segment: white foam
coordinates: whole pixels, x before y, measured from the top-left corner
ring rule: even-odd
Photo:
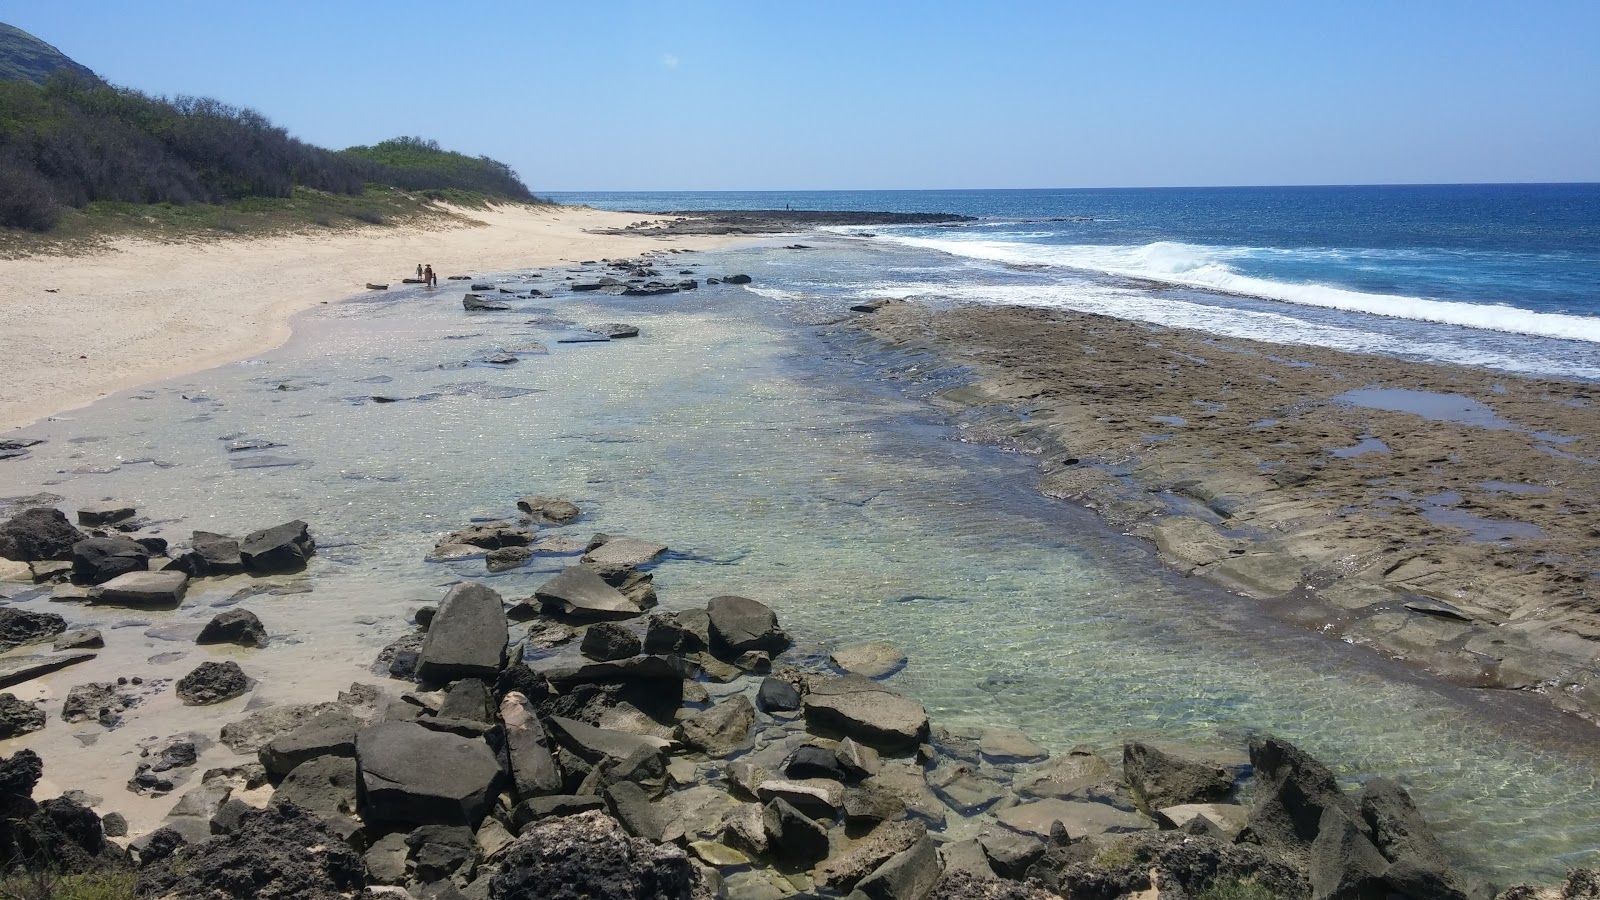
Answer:
[[[1012,264],[1060,266],[1310,306],[1478,329],[1562,339],[1600,342],[1600,317],[1535,312],[1512,307],[1359,292],[1325,285],[1282,282],[1238,274],[1227,261],[1266,251],[1247,248],[1214,248],[1171,242],[1159,242],[1143,245],[1041,245],[989,240],[961,240],[925,238],[894,234],[883,237],[897,243],[969,257]]]

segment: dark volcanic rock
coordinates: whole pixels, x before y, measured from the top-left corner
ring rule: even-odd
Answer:
[[[695,897],[698,880],[694,868],[684,851],[672,845],[660,845],[628,836],[614,819],[598,811],[533,822],[501,856],[501,870],[490,883],[490,897],[494,900],[589,900],[596,897],[611,900],[690,900]]]
[[[787,681],[767,675],[763,680],[758,691],[756,704],[763,712],[792,712],[800,709],[802,700],[799,690]]]
[[[543,726],[527,698],[519,692],[509,692],[500,705],[500,715],[504,725],[505,754],[509,764],[517,797],[525,801],[535,797],[560,793],[564,783],[563,774],[552,752]]]
[[[648,620],[644,642],[644,651],[651,654],[666,653],[688,654],[708,650],[710,645],[710,621],[706,610],[694,609],[662,614],[652,614]]]
[[[135,699],[120,694],[112,681],[77,685],[71,688],[63,705],[61,716],[63,721],[70,723],[97,721],[109,727],[118,723],[120,713],[133,704]]]
[[[178,897],[205,900],[250,897],[260,900],[337,900],[365,887],[365,868],[361,857],[318,817],[291,805],[276,805],[241,816],[238,830],[192,847],[184,848],[141,873],[136,891],[139,897]]]
[[[1228,769],[1208,763],[1181,758],[1142,743],[1130,741],[1125,743],[1123,753],[1124,777],[1133,792],[1150,811],[1181,804],[1204,803],[1226,799],[1233,791],[1235,778]]]
[[[174,565],[192,576],[219,575],[234,574],[245,570],[239,542],[229,536],[202,531],[193,531],[191,538],[191,551],[178,558]]]
[[[535,590],[534,596],[551,612],[577,620],[614,620],[639,616],[642,611],[639,605],[603,579],[597,572],[585,565],[577,565],[568,567]]]
[[[90,596],[93,602],[120,605],[147,607],[179,605],[186,593],[189,578],[180,571],[165,570],[156,572],[138,571],[121,575],[91,590]]]
[[[297,571],[304,568],[308,560],[315,552],[315,544],[304,521],[296,520],[252,533],[246,536],[240,545],[240,557],[245,568],[250,572],[259,574]]]
[[[567,500],[561,498],[545,496],[527,496],[516,501],[518,508],[532,516],[537,523],[563,525],[576,520],[581,512],[578,506]]]
[[[788,646],[789,640],[779,627],[776,615],[770,608],[754,600],[736,596],[714,597],[708,604],[707,611],[709,617],[713,650],[720,654],[736,655],[748,651],[780,652]]]
[[[1096,851],[1082,841],[1064,845],[1053,841],[1043,858],[1028,869],[1028,876],[1061,893],[1069,889],[1073,896],[1101,898],[1122,897],[1152,888],[1152,879],[1161,886],[1162,894],[1179,890],[1174,896],[1198,897],[1217,883],[1252,881],[1267,895],[1285,900],[1306,900],[1312,892],[1303,874],[1280,858],[1254,847],[1233,845],[1206,837],[1169,831],[1146,833],[1119,839],[1115,845],[1117,862],[1109,867],[1088,862]]]
[[[60,634],[66,630],[66,622],[62,616],[51,613],[38,613],[12,607],[0,607],[0,650],[8,650],[24,644]]]
[[[596,660],[607,661],[622,659],[638,655],[643,647],[639,638],[618,624],[610,622],[600,622],[590,626],[586,631],[579,649],[585,657]]]
[[[1330,808],[1337,810],[1354,823],[1362,820],[1353,801],[1343,794],[1331,772],[1318,761],[1288,742],[1271,737],[1250,740],[1249,751],[1256,780],[1254,798],[1245,829],[1238,838],[1240,843],[1254,843],[1303,859],[1318,834],[1324,811]]]
[[[177,683],[177,694],[186,705],[208,705],[222,702],[244,694],[250,688],[250,681],[238,664],[231,661],[209,661],[202,663]]]
[[[245,609],[231,609],[218,614],[204,627],[195,641],[200,644],[231,643],[243,646],[260,647],[266,645],[268,638],[264,627],[256,615]]]
[[[484,741],[431,730],[412,723],[388,723],[359,731],[356,745],[362,818],[370,823],[443,824],[477,825],[486,814],[501,775],[500,763]]]
[[[97,628],[85,628],[63,633],[53,642],[52,649],[58,651],[77,649],[95,649],[104,647],[104,641],[102,633]]]
[[[17,561],[72,560],[72,547],[87,537],[70,523],[61,511],[51,508],[34,508],[19,513],[0,525],[0,557]]]
[[[150,551],[142,545],[128,538],[127,537],[86,538],[72,546],[73,573],[75,577],[93,584],[101,584],[127,573],[146,570],[149,563]]]
[[[77,511],[78,524],[87,527],[95,527],[113,524],[133,517],[136,513],[136,508],[129,504],[112,501],[104,501],[87,504]]]
[[[16,737],[44,729],[46,718],[44,711],[30,704],[20,700],[11,693],[0,694],[0,740]]]
[[[452,588],[441,603],[430,624],[421,649],[417,673],[424,681],[443,683],[462,678],[495,679],[507,663],[509,628],[501,595],[486,586],[474,583],[464,583]]]
[[[1383,888],[1383,875],[1389,864],[1359,827],[1337,807],[1325,807],[1319,823],[1317,836],[1311,845],[1308,868],[1314,897],[1330,900],[1381,900],[1387,893]]]
[[[1358,801],[1362,818],[1377,849],[1392,863],[1385,874],[1386,883],[1393,891],[1422,900],[1464,900],[1468,895],[1467,884],[1452,868],[1444,851],[1404,788],[1388,778],[1375,778],[1364,785]]]
[[[316,716],[304,724],[263,744],[258,751],[258,758],[268,774],[275,778],[284,777],[309,760],[325,756],[353,757],[355,753],[355,735],[362,726],[361,721],[345,709],[333,709]]]
[[[786,868],[807,869],[827,856],[829,846],[827,830],[819,823],[802,813],[783,799],[775,798],[766,804],[763,810],[763,821],[769,845],[775,852],[779,863]]]

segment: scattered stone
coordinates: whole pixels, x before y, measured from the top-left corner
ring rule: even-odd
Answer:
[[[370,823],[449,824],[477,825],[487,812],[501,773],[499,762],[484,741],[431,730],[412,723],[386,723],[365,729],[357,733],[356,748],[362,819]]]
[[[238,664],[230,661],[208,661],[202,663],[177,683],[177,694],[185,705],[212,705],[240,696],[250,689],[250,681]]]
[[[75,578],[93,584],[102,584],[128,573],[143,571],[148,568],[150,553],[144,546],[126,536],[85,538],[72,546],[73,571]]]
[[[691,714],[680,723],[677,730],[678,737],[685,745],[716,758],[725,757],[749,748],[752,741],[755,711],[748,698],[741,693],[707,709]]]
[[[145,607],[176,606],[182,602],[188,586],[188,577],[180,571],[167,570],[156,572],[130,572],[112,579],[89,591],[91,600],[97,603]]]
[[[783,651],[789,644],[789,639],[779,627],[776,615],[770,608],[755,600],[737,596],[720,596],[712,599],[707,606],[713,650],[720,655],[735,655],[748,651],[763,650],[775,653]]]
[[[111,728],[120,722],[120,714],[136,702],[134,698],[121,694],[113,682],[80,684],[71,688],[63,705],[61,716],[63,721],[70,723],[94,721]]]
[[[885,752],[896,752],[914,747],[927,739],[930,730],[927,715],[922,705],[891,690],[880,683],[860,676],[847,675],[818,681],[803,699],[803,710],[808,723],[838,733]]]
[[[536,523],[545,524],[564,525],[576,520],[581,512],[580,508],[571,502],[561,498],[546,496],[526,496],[517,501],[518,508],[533,517]]]
[[[417,675],[425,681],[444,683],[462,678],[495,679],[506,664],[509,641],[509,628],[501,595],[486,586],[474,583],[464,583],[452,588],[442,602],[428,629],[420,653]]]
[[[0,607],[0,650],[8,650],[29,643],[60,634],[66,629],[66,623],[64,617],[51,613],[39,613],[13,607]]]
[[[46,719],[44,711],[33,705],[22,701],[10,693],[2,693],[0,697],[0,740],[13,738],[38,731],[45,727]]]
[[[299,571],[305,567],[309,559],[315,552],[315,544],[304,521],[295,520],[284,524],[254,532],[246,536],[240,544],[240,559],[247,572],[259,574]]]
[[[88,537],[70,524],[65,514],[54,508],[35,508],[23,511],[0,524],[0,557],[23,562],[49,560],[72,560],[72,546]]]
[[[579,651],[587,658],[603,661],[609,661],[628,658],[638,655],[643,647],[639,638],[622,626],[612,622],[599,622],[586,629]]]
[[[897,672],[907,664],[907,657],[897,648],[885,641],[874,641],[837,650],[830,654],[830,663],[848,673],[876,679],[887,677]]]
[[[486,567],[490,573],[497,573],[507,571],[524,566],[532,557],[534,551],[527,547],[507,547],[489,551],[485,556]]]
[[[104,647],[104,640],[100,631],[95,628],[83,628],[64,633],[54,641],[53,647],[54,651],[60,651],[76,649],[96,649]]]
[[[196,639],[197,644],[231,643],[251,647],[261,647],[267,644],[268,638],[264,627],[257,616],[251,611],[240,608],[225,611],[214,617],[202,630]]]
[[[103,501],[86,504],[77,511],[78,524],[87,527],[98,527],[112,524],[133,518],[136,513],[136,508],[129,504],[113,501]]]
[[[591,568],[581,565],[568,567],[535,590],[534,596],[551,612],[580,620],[613,620],[633,617],[642,614],[642,608],[620,591],[606,582]]]

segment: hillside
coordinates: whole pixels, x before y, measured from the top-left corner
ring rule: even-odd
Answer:
[[[91,70],[68,57],[53,46],[22,30],[0,22],[0,80],[14,81],[26,81],[42,85],[52,75],[59,71],[67,71],[88,79],[98,78]]]

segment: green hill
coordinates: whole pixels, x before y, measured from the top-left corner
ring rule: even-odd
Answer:
[[[10,25],[0,23],[0,80],[27,81],[41,85],[57,71],[67,71],[89,79],[99,80],[92,71],[29,33]]]

